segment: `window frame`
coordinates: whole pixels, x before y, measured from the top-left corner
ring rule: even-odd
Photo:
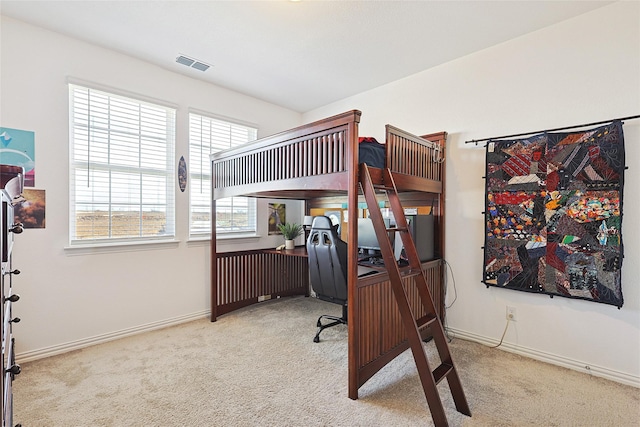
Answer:
[[[154,243],[176,241],[175,162],[177,107],[168,103],[112,88],[68,79],[69,101],[69,247],[111,246]],[[78,233],[77,213],[82,205],[92,206],[94,213],[99,211],[98,207],[105,207],[107,219],[106,233],[95,233],[84,239]],[[131,228],[133,232],[123,236],[117,235],[119,228],[113,224],[114,212],[128,212],[138,217],[138,224]],[[159,224],[160,230],[156,227],[148,228],[148,213],[156,210],[164,213],[163,223]],[[118,173],[136,178],[123,180],[123,191],[114,190],[117,183],[114,178]],[[104,188],[97,188],[96,176],[101,173],[105,176],[106,194]],[[112,108],[115,103],[132,108],[128,111],[122,110],[120,116]],[[103,107],[92,103],[91,95],[108,102]],[[87,179],[91,184],[85,192],[79,186],[80,179]],[[102,127],[96,117],[91,124],[92,114],[102,113]],[[99,145],[106,148],[106,154],[99,155]],[[129,185],[140,186],[130,193]],[[104,140],[98,142],[97,134],[103,135]],[[118,200],[122,211],[117,211]],[[120,158],[115,157],[119,148]]]
[[[211,165],[210,155],[216,152],[250,143],[257,139],[259,130],[256,124],[193,109],[188,111],[189,154],[188,171],[189,183],[189,239],[211,239],[212,215]],[[216,208],[220,209],[219,202],[228,200],[232,204],[237,201],[247,204],[249,225],[246,229],[224,231],[216,226],[216,237],[220,239],[257,236],[257,202],[255,198],[240,196],[216,201]],[[226,141],[213,142],[214,137],[209,133],[207,143],[203,144],[203,120],[208,121],[209,132],[213,123],[223,126],[229,126],[232,134],[234,126],[249,134],[246,139],[240,143],[236,141],[229,134],[229,145],[222,146]],[[204,227],[199,227],[199,231],[194,231],[194,187],[200,187],[200,192],[208,201],[209,218]],[[196,132],[192,127],[194,120],[200,120],[200,127]],[[205,207],[205,203],[200,203],[199,207]],[[199,141],[194,140],[197,135],[199,135]],[[199,150],[199,154],[194,152]]]

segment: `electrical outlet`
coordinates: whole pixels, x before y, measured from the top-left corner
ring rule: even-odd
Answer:
[[[507,320],[512,321],[516,321],[516,310],[514,307],[508,306],[506,308],[506,316]]]

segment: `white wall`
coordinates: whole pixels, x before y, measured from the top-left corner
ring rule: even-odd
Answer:
[[[626,303],[621,308],[589,302],[486,287],[481,283],[482,263],[484,192],[484,148],[463,143],[468,140],[598,121],[640,114],[640,2],[619,2],[604,8],[330,105],[304,115],[304,122],[355,108],[363,111],[360,134],[384,138],[384,125],[389,123],[414,133],[423,134],[444,130],[449,132],[447,160],[447,259],[454,271],[456,290],[450,277],[447,299],[452,306],[447,313],[448,326],[457,335],[488,344],[497,344],[505,327],[506,305],[516,307],[517,321],[509,326],[503,348],[583,371],[587,365],[593,373],[640,387],[640,182],[640,120],[627,121],[624,126],[629,170],[625,177],[623,235],[626,255],[623,262],[623,291]]]
[[[301,124],[301,114],[171,72],[127,56],[88,44],[14,20],[1,17],[1,101],[0,126],[34,131],[36,142],[36,188],[46,190],[46,229],[29,229],[16,238],[14,264],[23,273],[14,280],[16,290],[22,296],[13,313],[23,319],[16,327],[18,360],[27,360],[130,332],[205,315],[210,310],[208,242],[188,242],[188,193],[177,192],[177,244],[103,252],[81,253],[65,251],[68,241],[68,76],[178,105],[176,160],[183,154],[188,159],[188,107],[260,125],[259,136],[266,136]],[[274,247],[283,241],[278,237],[251,239],[247,243],[227,242],[219,244],[222,251],[248,247]],[[287,211],[293,221],[302,222],[301,203],[293,202]],[[266,215],[259,225],[259,232],[266,236]],[[259,201],[263,214],[268,201]]]

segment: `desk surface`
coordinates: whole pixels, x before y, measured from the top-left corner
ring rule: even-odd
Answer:
[[[288,250],[286,249],[281,250],[271,249],[264,249],[263,252],[268,253],[277,254],[285,256],[303,257],[307,258],[308,254],[305,246],[298,246],[293,249]],[[385,266],[358,265],[358,277],[362,277],[382,272],[386,272]]]
[[[279,254],[287,256],[304,257],[308,257],[307,251],[305,246],[298,246],[293,249],[285,249],[281,250],[271,249],[265,249],[264,252],[266,253],[270,253]]]

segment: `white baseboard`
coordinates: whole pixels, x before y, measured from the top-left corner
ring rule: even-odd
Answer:
[[[584,362],[549,353],[534,349],[503,342],[498,349],[500,349],[537,360],[599,377],[638,388],[640,388],[640,377],[606,368],[592,365]],[[447,326],[447,331],[450,336],[471,341],[490,346],[495,346],[500,342],[496,339],[479,335]]]
[[[23,363],[56,355],[107,342],[126,337],[188,322],[210,316],[211,310],[204,311],[176,317],[134,327],[112,332],[62,344],[31,351],[24,352],[15,354],[17,363]]]

